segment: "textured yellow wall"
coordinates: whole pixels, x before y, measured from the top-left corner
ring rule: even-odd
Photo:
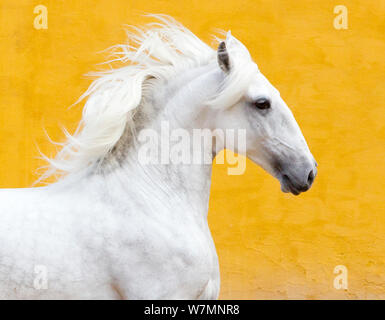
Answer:
[[[73,131],[80,116],[80,107],[68,108],[86,88],[90,81],[82,76],[105,58],[95,53],[125,39],[121,25],[141,23],[145,20],[137,14],[145,12],[166,13],[172,15],[205,40],[209,40],[213,28],[228,29],[247,45],[261,70],[281,92],[282,97],[292,109],[319,164],[319,174],[311,191],[298,197],[281,193],[278,182],[249,161],[244,176],[226,176],[226,166],[215,166],[209,217],[220,260],[222,280],[221,298],[385,298],[385,247],[384,162],[385,123],[384,106],[385,1],[375,1],[243,0],[202,1],[76,0],[0,0],[0,187],[26,187],[36,179],[34,172],[43,162],[39,160],[36,145],[46,154],[53,154],[56,149],[47,142],[43,127],[55,141],[63,137],[59,128],[61,124]],[[333,7],[341,3],[348,8],[348,30],[336,30],[333,26]],[[48,30],[37,30],[33,28],[34,6],[44,4],[48,9]],[[348,290],[335,290],[333,268],[344,264],[348,270]]]

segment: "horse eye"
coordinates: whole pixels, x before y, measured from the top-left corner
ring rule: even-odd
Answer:
[[[255,106],[259,109],[263,110],[268,109],[271,107],[270,101],[269,100],[265,98],[260,98],[262,99],[258,99],[255,103]]]

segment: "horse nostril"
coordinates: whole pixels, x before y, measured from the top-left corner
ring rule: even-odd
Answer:
[[[313,170],[311,170],[308,176],[308,180],[307,181],[309,186],[313,183],[315,175],[314,177],[314,173]]]

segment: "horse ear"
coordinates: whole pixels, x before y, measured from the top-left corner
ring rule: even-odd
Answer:
[[[217,55],[218,63],[220,67],[224,72],[228,73],[230,70],[230,60],[228,52],[226,47],[226,43],[225,42],[221,42],[219,45],[217,52]]]

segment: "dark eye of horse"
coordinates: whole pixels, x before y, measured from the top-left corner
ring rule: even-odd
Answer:
[[[262,110],[269,109],[271,106],[271,104],[269,100],[265,98],[261,98],[259,99],[254,103],[257,108]]]

